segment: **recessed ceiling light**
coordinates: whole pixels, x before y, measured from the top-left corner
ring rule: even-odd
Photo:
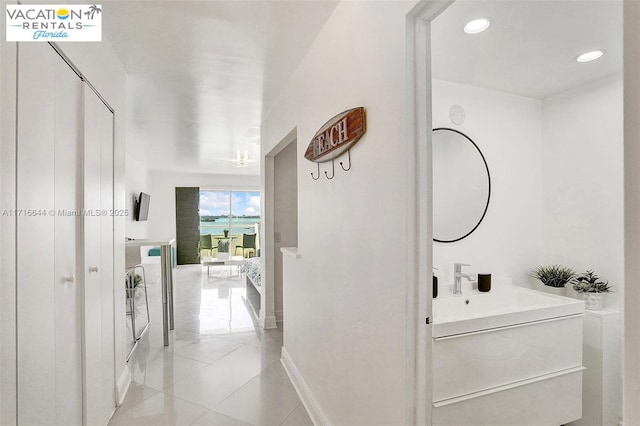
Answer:
[[[479,18],[468,22],[464,27],[464,32],[470,34],[476,34],[484,31],[490,27],[491,23],[490,18]]]
[[[581,63],[595,60],[603,56],[604,55],[604,51],[600,50],[595,50],[593,51],[587,52],[580,55],[576,58],[576,61]]]

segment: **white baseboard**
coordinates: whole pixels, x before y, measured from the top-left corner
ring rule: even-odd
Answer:
[[[263,325],[264,330],[265,329],[273,329],[277,328],[276,317],[274,316],[268,316],[270,317],[265,317]]]
[[[123,402],[129,389],[132,379],[129,367],[127,366],[123,371],[120,376],[116,385],[116,402],[119,407]]]
[[[284,347],[283,346],[281,353],[281,362],[295,389],[300,399],[307,411],[314,425],[331,426],[331,424],[322,408],[306,383],[300,372]]]
[[[276,322],[278,323],[282,323],[283,321],[283,311],[281,310],[277,311],[275,311]]]

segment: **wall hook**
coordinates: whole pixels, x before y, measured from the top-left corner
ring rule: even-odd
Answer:
[[[349,171],[351,167],[350,150],[347,151],[348,155],[349,164],[348,168],[345,168],[342,161],[341,160],[340,165],[344,171]]]
[[[334,178],[335,174],[335,169],[334,160],[331,160],[332,168],[332,175],[333,176],[329,177],[327,171],[324,171],[326,178],[330,180]]]
[[[318,172],[317,177],[314,177],[313,172],[310,173],[312,178],[315,180],[318,180],[320,177],[320,167],[318,162],[317,164],[318,168]]]

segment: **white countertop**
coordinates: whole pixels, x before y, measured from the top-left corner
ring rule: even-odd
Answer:
[[[301,256],[299,252],[297,247],[281,247],[281,252],[285,255],[290,256],[296,258],[300,258]]]
[[[125,246],[130,246],[132,247],[139,246],[166,245],[174,244],[176,240],[174,236],[169,238],[149,239],[133,239],[125,242]]]

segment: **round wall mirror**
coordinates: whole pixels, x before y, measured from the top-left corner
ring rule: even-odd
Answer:
[[[490,199],[491,185],[489,169],[484,156],[474,141],[462,132],[448,128],[435,128],[433,132],[432,154],[433,174],[433,229],[434,241],[446,243],[459,241],[472,233],[481,223],[487,211]]]

